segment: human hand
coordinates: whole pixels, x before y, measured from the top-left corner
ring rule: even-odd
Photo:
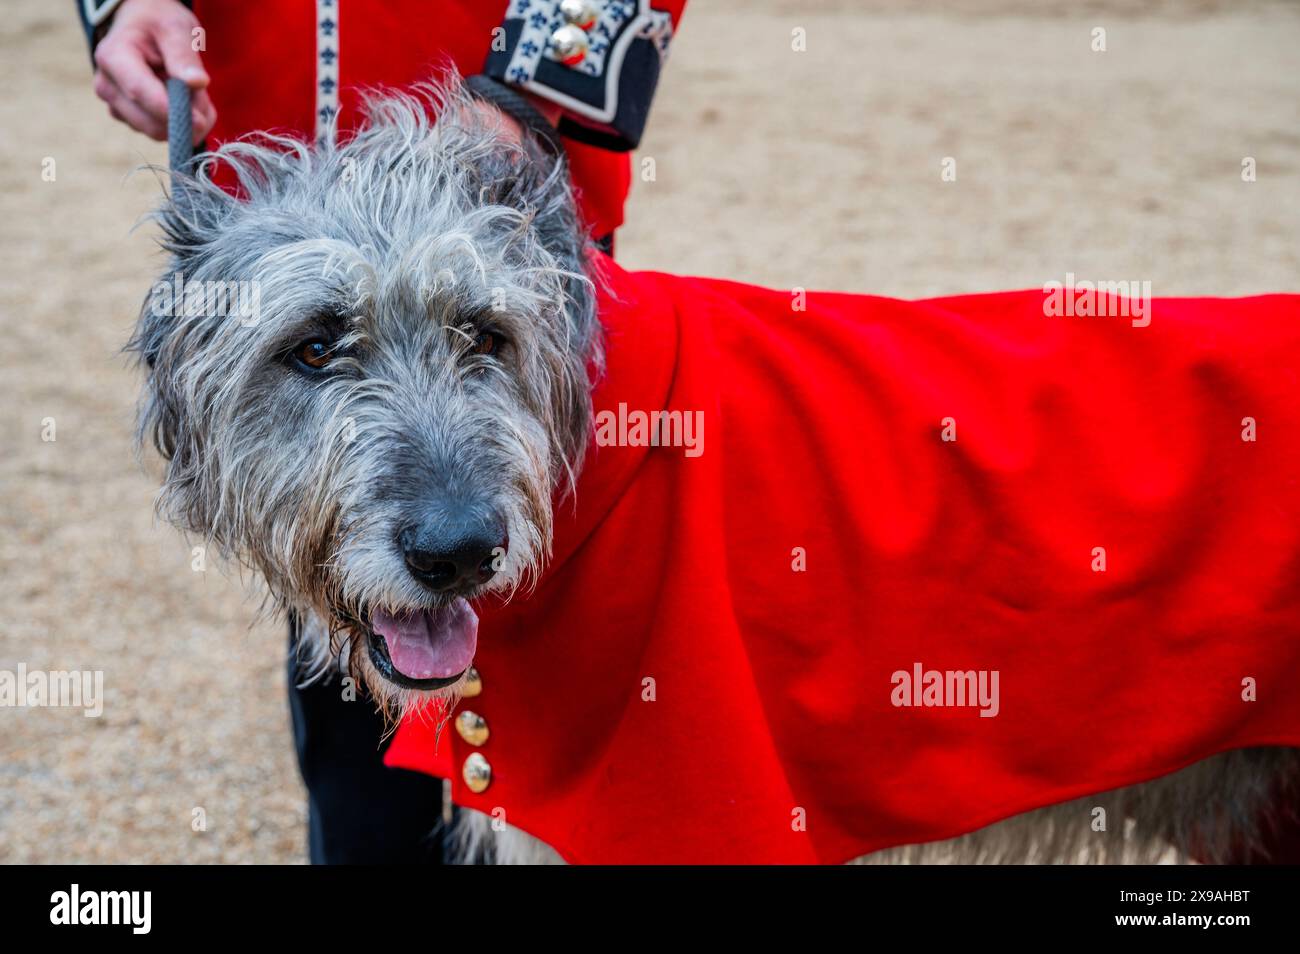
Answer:
[[[108,104],[111,116],[158,141],[167,140],[168,99],[164,81],[168,77],[180,78],[193,90],[192,111],[194,142],[199,143],[211,130],[217,114],[206,88],[210,80],[192,43],[199,22],[192,12],[176,0],[125,0],[116,11],[108,31],[95,50],[94,93]]]

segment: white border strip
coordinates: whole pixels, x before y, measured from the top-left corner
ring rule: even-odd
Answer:
[[[336,121],[339,108],[339,50],[339,9],[342,0],[316,0],[316,41],[315,100],[315,137],[317,141],[334,139],[336,132]],[[322,55],[328,49],[334,54],[332,60],[327,63]],[[324,87],[328,81],[328,92]]]

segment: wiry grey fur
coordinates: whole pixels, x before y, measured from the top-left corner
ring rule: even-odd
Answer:
[[[244,194],[237,199],[204,178],[174,178],[172,199],[157,214],[173,261],[163,280],[260,281],[262,312],[255,326],[215,314],[161,314],[146,304],[133,344],[150,366],[140,426],[168,462],[160,506],[168,518],[264,576],[277,605],[304,618],[304,642],[318,670],[339,655],[364,677],[373,694],[395,712],[420,700],[384,680],[355,645],[361,636],[355,621],[374,608],[431,608],[437,600],[408,574],[393,542],[396,528],[423,494],[444,493],[507,513],[510,544],[505,564],[486,589],[510,592],[537,574],[550,545],[552,499],[572,485],[592,423],[588,372],[600,364],[600,344],[585,248],[565,170],[531,142],[517,143],[472,108],[458,86],[446,84],[372,102],[365,131],[341,146],[272,138],[224,146],[214,159],[235,169]],[[1257,749],[1225,754],[1151,783],[1043,809],[949,842],[879,852],[869,861],[1154,861],[1172,850],[1216,861],[1253,829],[1297,766],[1292,750]],[[329,380],[307,380],[287,369],[281,355],[323,321],[342,329],[355,352]],[[553,852],[518,832],[495,833],[485,818],[468,813],[458,837],[464,856],[507,861],[557,860]],[[466,343],[488,326],[503,333],[512,345],[498,358],[467,355]],[[1106,831],[1094,830],[1095,807],[1107,808]]]
[[[260,573],[280,607],[329,622],[334,652],[348,654],[379,698],[402,705],[405,695],[371,671],[365,652],[348,652],[359,635],[351,622],[374,609],[428,609],[438,600],[409,575],[394,544],[397,526],[424,495],[443,494],[504,513],[511,545],[488,589],[508,592],[530,581],[548,553],[553,495],[572,485],[591,427],[588,369],[601,359],[593,292],[566,169],[530,142],[518,143],[475,108],[457,86],[445,85],[371,101],[365,129],[340,147],[271,137],[225,146],[206,162],[233,167],[244,195],[236,198],[204,177],[174,178],[172,197],[157,215],[173,262],[163,281],[260,282],[261,314],[255,325],[212,314],[159,314],[147,301],[133,344],[151,366],[140,425],[168,462],[160,506],[167,518]],[[328,381],[307,380],[285,367],[282,354],[323,322],[346,329],[345,344],[356,351]],[[475,333],[491,328],[510,342],[499,358],[466,354]]]

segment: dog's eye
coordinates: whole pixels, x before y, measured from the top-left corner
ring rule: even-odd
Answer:
[[[320,339],[313,339],[297,345],[292,353],[292,357],[298,362],[310,369],[317,370],[325,368],[336,355],[330,342]]]
[[[504,340],[497,332],[483,331],[476,336],[472,350],[474,354],[482,356],[492,356],[500,350]]]

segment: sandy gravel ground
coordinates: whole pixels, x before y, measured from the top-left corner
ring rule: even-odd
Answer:
[[[654,161],[654,180],[638,182],[619,247],[624,264],[738,278],[780,287],[824,287],[907,296],[1031,286],[1066,275],[1151,280],[1155,294],[1264,292],[1300,287],[1300,6],[1294,3],[993,0],[919,5],[898,0],[709,0],[687,14],[641,155]],[[253,622],[257,606],[215,568],[194,572],[188,543],[152,519],[153,462],[135,463],[129,440],[136,379],[119,352],[158,261],[148,226],[130,231],[158,191],[149,175],[126,176],[141,161],[163,161],[163,149],[110,122],[91,90],[85,54],[67,2],[9,0],[0,19],[0,546],[0,669],[103,669],[107,707],[99,720],[70,710],[0,708],[0,861],[285,862],[304,859],[303,794],[290,753],[280,625]],[[1108,52],[1090,52],[1090,30],[1106,28]],[[1240,164],[1247,155],[1257,162],[1258,182],[1243,183]],[[957,181],[939,180],[943,157],[956,159]],[[790,49],[794,29],[806,30],[806,52]],[[191,829],[196,807],[206,812],[206,832]],[[46,419],[54,419],[55,441],[41,440]]]

